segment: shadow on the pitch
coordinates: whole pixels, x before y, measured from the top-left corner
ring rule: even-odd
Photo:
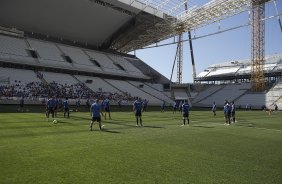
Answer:
[[[104,132],[111,133],[121,133],[121,132],[107,129],[103,129],[100,131]]]
[[[129,127],[135,127],[135,125],[127,124],[124,123],[132,123],[128,121],[120,121],[116,120],[114,121],[106,121],[107,124],[111,124],[124,126]]]
[[[232,124],[236,126],[247,127],[256,127],[256,125],[252,124],[240,124],[234,123],[236,124]]]
[[[147,125],[142,127],[149,128],[164,128],[166,127],[155,126],[151,126]]]
[[[192,127],[201,128],[216,128],[212,126],[208,126],[198,125],[192,125]]]
[[[59,136],[67,134],[75,134],[90,131],[85,129],[84,129],[82,130],[78,130],[66,131],[62,131],[46,132],[42,132],[38,133],[34,132],[23,132],[20,134],[14,135],[16,134],[4,135],[0,135],[0,139],[3,138],[13,138],[30,137],[36,137],[49,136],[53,135],[55,136]]]

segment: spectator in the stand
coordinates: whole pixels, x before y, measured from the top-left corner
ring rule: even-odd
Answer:
[[[104,92],[94,92],[89,89],[84,85],[80,83],[71,85],[65,84],[61,84],[54,82],[54,81],[48,84],[41,82],[36,82],[24,83],[18,80],[14,80],[12,85],[0,85],[0,97],[17,97],[22,96],[26,99],[45,98],[48,96],[57,96],[58,99],[63,98],[67,96],[71,99],[79,99],[77,98],[85,99],[89,98],[100,99],[104,99],[108,97],[111,100],[116,101],[120,100],[125,101],[133,101],[134,99],[130,94],[126,93],[120,94],[116,93]],[[62,108],[62,102],[60,103]]]

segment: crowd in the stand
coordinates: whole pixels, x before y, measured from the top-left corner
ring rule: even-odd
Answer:
[[[0,85],[0,97],[23,97],[27,99],[46,98],[52,96],[58,98],[64,98],[68,97],[70,99],[103,99],[108,98],[108,99],[117,101],[122,100],[130,101],[134,99],[130,94],[126,93],[121,94],[108,92],[103,92],[101,91],[95,92],[89,89],[86,85],[82,83],[72,84],[59,84],[55,82],[47,83],[40,82],[36,82],[24,83],[20,81],[14,81],[14,84],[4,85]]]

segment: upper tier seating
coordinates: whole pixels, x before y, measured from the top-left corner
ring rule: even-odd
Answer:
[[[159,91],[163,92],[164,90],[163,85],[161,84],[154,83],[150,83],[146,82],[145,84]]]
[[[86,86],[87,86],[94,91],[99,92],[108,92],[117,93],[121,93],[121,91],[120,91],[116,88],[111,85],[103,80],[103,79],[96,77],[85,76],[75,75],[76,78],[82,82],[86,84]]]
[[[202,105],[200,106],[205,106],[209,107],[214,102],[221,104],[223,104],[224,100],[233,101],[237,98],[241,96],[243,94],[248,90],[251,88],[250,84],[231,84],[227,85],[223,88],[215,93],[212,94],[207,98],[197,103],[200,104]]]
[[[169,98],[169,97],[165,95],[161,92],[143,83],[139,82],[132,81],[128,81],[128,82],[141,90],[142,90],[161,100],[164,100],[169,103],[173,101]]]
[[[46,42],[33,39],[27,39],[27,40],[32,48],[37,51],[38,55],[38,58],[39,62],[45,65],[52,66],[53,66],[72,67],[73,66],[62,58],[62,54],[60,50],[56,47],[56,45],[50,42]]]
[[[73,63],[72,63],[74,67],[81,69],[92,70],[97,71],[101,71],[100,67],[97,66],[90,61],[90,59],[80,48],[68,46],[62,45],[58,45],[58,46],[63,53],[68,56],[72,59]]]
[[[209,86],[207,89],[200,92],[198,94],[193,100],[194,103],[196,103],[202,100],[210,95],[215,92],[219,90],[225,86],[219,85],[211,85],[213,86]]]
[[[0,36],[0,58],[7,60],[8,60],[11,62],[16,61],[20,61],[23,63],[31,63],[35,64],[35,60],[31,57],[29,55],[27,51],[29,48],[26,43],[24,39],[17,38],[1,35]]]
[[[188,99],[188,96],[186,92],[184,91],[174,91],[174,95],[176,100],[179,100]]]
[[[236,66],[238,67],[233,67],[221,68],[217,68],[217,69],[212,71],[208,74],[206,75],[208,76],[212,76],[223,75],[230,74],[234,74],[238,71],[240,67]]]
[[[116,55],[111,54],[107,54],[108,57],[112,59],[111,60],[120,65],[124,68],[126,72],[132,75],[134,75],[144,77],[144,74],[134,66],[125,59],[123,57]]]
[[[70,75],[68,74],[59,73],[47,72],[39,72],[43,74],[43,77],[48,83],[55,82],[59,84],[67,84],[69,85],[76,84],[80,81],[78,81]]]
[[[11,68],[1,68],[0,66],[0,76],[2,77],[9,78],[9,84],[18,84],[19,82],[22,83],[37,82],[41,82],[41,80],[39,79],[34,71],[30,70],[17,69]]]
[[[102,53],[97,51],[93,51],[87,50],[86,52],[91,58],[96,60],[100,64],[104,71],[112,73],[116,73],[126,75],[126,72],[120,69],[115,65],[113,63],[107,56]]]
[[[250,106],[254,108],[259,108],[264,105],[266,104],[266,97],[265,93],[248,93],[242,96],[242,97],[235,101],[235,103],[237,106],[241,105],[243,109],[248,104]]]
[[[155,104],[153,105],[161,104],[161,100],[154,97],[149,94],[138,89],[138,88],[131,84],[125,81],[117,80],[106,79],[104,80],[108,82],[117,88],[121,91],[126,92],[132,96],[136,97],[140,97],[149,101],[150,104]]]

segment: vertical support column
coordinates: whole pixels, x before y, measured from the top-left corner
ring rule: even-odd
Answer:
[[[183,35],[181,32],[178,37],[178,43],[177,58],[177,83],[180,84],[182,83],[182,79],[183,63]]]
[[[251,75],[252,89],[255,91],[263,91],[265,88],[264,64],[265,62],[265,19],[264,21],[265,15],[265,0],[252,0],[251,23]]]

